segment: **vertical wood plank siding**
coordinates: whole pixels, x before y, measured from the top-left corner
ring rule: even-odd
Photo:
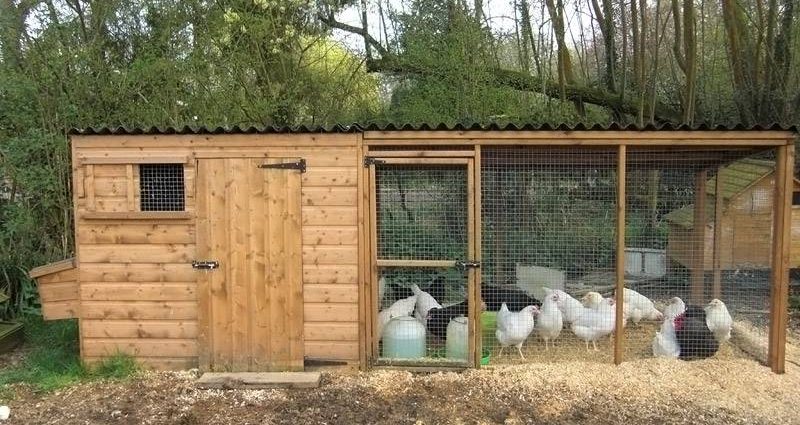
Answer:
[[[302,238],[303,292],[292,298],[291,303],[303,303],[304,318],[302,338],[293,338],[310,358],[355,362],[359,361],[358,284],[358,183],[361,170],[357,135],[287,135],[243,135],[217,136],[214,141],[204,136],[72,136],[75,164],[73,168],[76,190],[76,230],[79,271],[81,310],[73,312],[81,318],[82,356],[88,361],[97,361],[118,351],[130,353],[147,365],[156,368],[190,367],[198,365],[203,328],[211,324],[198,322],[198,299],[206,292],[197,286],[209,285],[213,273],[194,272],[190,262],[196,258],[197,244],[214,243],[197,232],[198,202],[214,202],[214,197],[197,197],[195,186],[205,186],[214,182],[196,182],[196,158],[305,158],[308,171],[301,176],[301,214],[302,230],[300,235],[282,235],[281,238]],[[138,163],[156,162],[160,159],[170,162],[185,161],[186,219],[136,218],[139,201]],[[90,212],[127,214],[93,219]],[[245,205],[244,214],[267,214]],[[242,171],[240,189],[252,177]],[[223,187],[216,196],[225,196]]]

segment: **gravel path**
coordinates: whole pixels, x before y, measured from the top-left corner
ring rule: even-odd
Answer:
[[[196,390],[192,384],[194,374],[187,372],[149,372],[125,382],[104,382],[84,384],[49,394],[35,394],[24,386],[17,386],[14,399],[0,401],[11,406],[12,419],[3,424],[297,424],[314,423],[337,424],[369,423],[374,424],[540,424],[590,423],[595,424],[785,424],[800,423],[796,408],[800,403],[800,372],[798,351],[792,346],[787,374],[775,375],[767,368],[749,359],[713,359],[689,363],[677,361],[652,359],[631,361],[619,366],[584,362],[546,363],[495,367],[458,373],[414,374],[403,371],[377,370],[370,372],[325,372],[322,387],[313,390]]]

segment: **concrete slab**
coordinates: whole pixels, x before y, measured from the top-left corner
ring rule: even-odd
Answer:
[[[319,386],[320,378],[320,372],[206,372],[194,383],[198,388],[211,389],[257,389],[280,388],[315,388]]]

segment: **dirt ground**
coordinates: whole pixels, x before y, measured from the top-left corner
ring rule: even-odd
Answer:
[[[147,372],[123,382],[96,382],[79,385],[48,394],[37,394],[24,385],[15,385],[13,399],[0,401],[10,406],[12,418],[4,424],[350,424],[360,423],[381,424],[562,424],[581,423],[604,424],[785,424],[800,423],[796,408],[800,403],[800,356],[793,346],[785,375],[775,375],[766,367],[748,359],[712,359],[694,362],[654,359],[630,361],[618,366],[587,361],[501,366],[457,373],[414,374],[395,370],[376,370],[369,372],[325,371],[321,387],[313,390],[200,390],[193,387],[194,372]]]

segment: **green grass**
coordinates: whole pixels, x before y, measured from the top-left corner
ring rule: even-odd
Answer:
[[[50,391],[81,382],[103,379],[123,379],[133,376],[138,370],[138,366],[133,358],[124,354],[117,354],[90,366],[83,363],[79,357],[78,334],[77,322],[73,320],[65,320],[45,323],[40,316],[27,316],[24,321],[26,341],[29,351],[21,364],[14,367],[0,370],[0,393],[7,384],[23,382],[40,391]]]

